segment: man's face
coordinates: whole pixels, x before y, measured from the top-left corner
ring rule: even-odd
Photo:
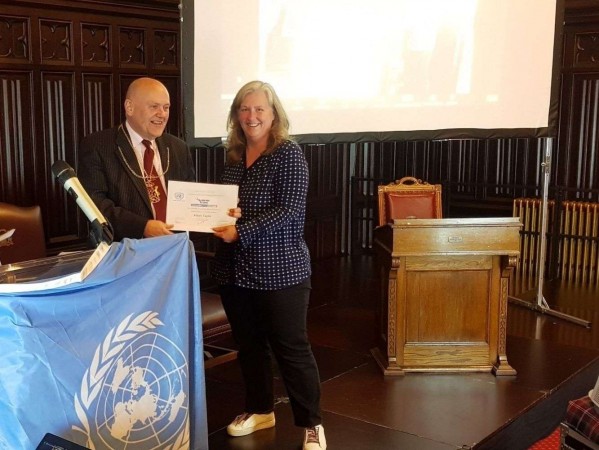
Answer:
[[[152,140],[162,135],[164,131],[169,117],[170,99],[167,91],[158,87],[150,87],[136,93],[133,97],[125,101],[125,108],[128,122],[135,131],[145,139]]]

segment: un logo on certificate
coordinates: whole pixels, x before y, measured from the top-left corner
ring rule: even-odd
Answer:
[[[79,396],[75,396],[75,409],[83,427],[72,427],[87,435],[87,446],[92,449],[130,450],[135,449],[161,449],[170,450],[189,449],[189,440],[188,365],[186,357],[172,341],[156,331],[157,326],[163,325],[156,312],[147,311],[135,317],[129,316],[117,327],[111,330],[96,350],[90,367],[84,375]]]

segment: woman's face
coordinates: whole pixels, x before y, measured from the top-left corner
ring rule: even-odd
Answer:
[[[269,135],[274,119],[274,112],[268,101],[266,94],[262,91],[256,91],[246,95],[242,101],[238,110],[238,119],[246,138],[248,142],[254,144],[267,145]]]

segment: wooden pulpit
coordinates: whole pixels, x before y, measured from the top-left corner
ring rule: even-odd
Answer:
[[[381,302],[379,311],[380,343],[371,352],[386,375],[402,375],[407,372],[492,372],[496,375],[515,375],[516,371],[508,363],[506,352],[506,333],[509,278],[519,255],[519,232],[521,225],[518,218],[492,218],[396,220],[375,230],[374,240],[381,283]]]

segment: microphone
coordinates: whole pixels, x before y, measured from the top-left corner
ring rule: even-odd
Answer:
[[[90,221],[91,225],[90,235],[95,246],[101,242],[105,242],[111,244],[113,240],[113,231],[112,227],[100,211],[82,186],[73,169],[70,165],[63,161],[58,160],[52,165],[51,169],[53,174],[59,181],[65,189],[76,201],[76,203]]]

